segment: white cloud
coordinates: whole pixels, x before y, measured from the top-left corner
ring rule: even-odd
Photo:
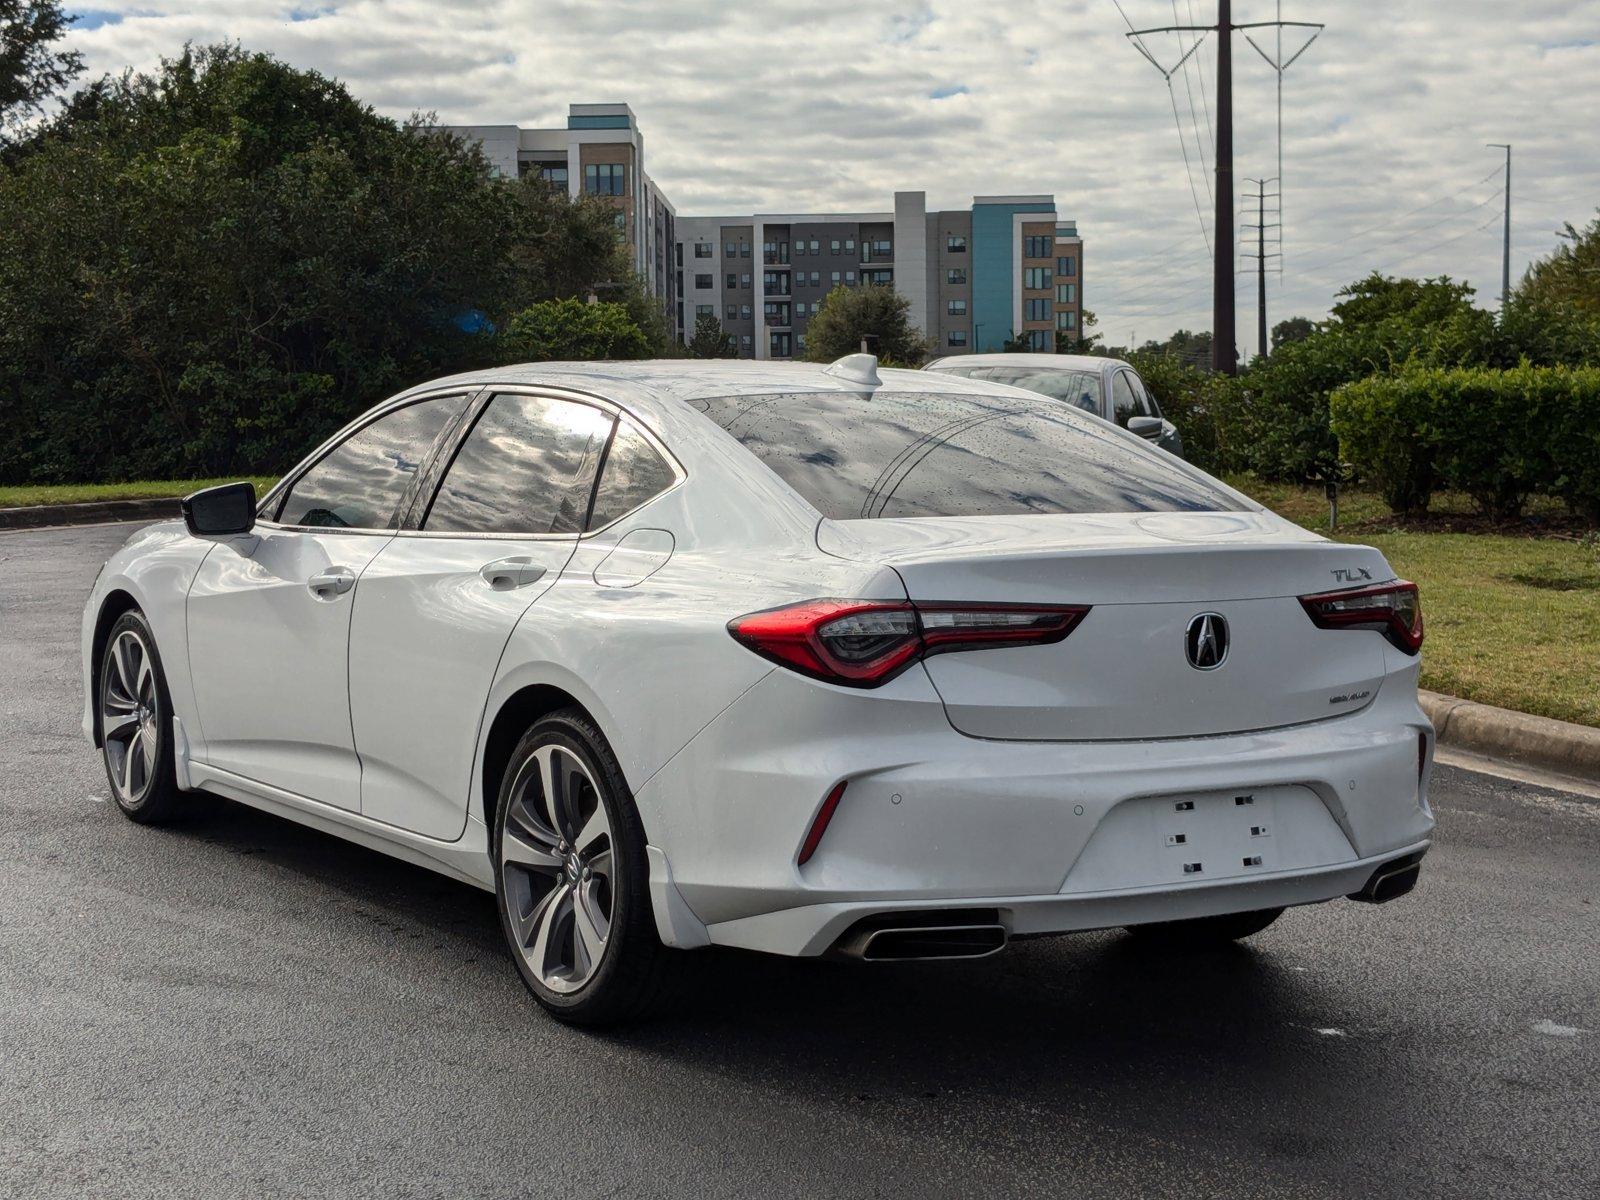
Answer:
[[[183,44],[229,38],[340,77],[363,99],[396,118],[427,109],[449,122],[562,123],[568,102],[626,100],[640,117],[650,171],[683,213],[887,208],[895,188],[925,189],[933,206],[964,206],[973,193],[1052,192],[1086,237],[1085,298],[1115,342],[1210,326],[1210,272],[1165,84],[1131,46],[1112,0],[941,0],[870,5],[839,0],[777,5],[679,0],[509,0],[458,4],[416,0],[188,0],[92,0],[103,24],[71,35],[95,72],[148,67]],[[1269,280],[1269,316],[1323,315],[1335,288],[1369,269],[1466,277],[1490,303],[1500,287],[1498,162],[1484,142],[1513,142],[1513,274],[1551,247],[1560,221],[1584,222],[1600,202],[1600,0],[1431,0],[1389,4],[1288,0],[1285,18],[1327,22],[1328,29],[1285,78],[1285,278]],[[1236,36],[1236,176],[1275,173],[1272,71]],[[1173,79],[1201,206],[1211,218],[1193,133],[1207,142],[1198,73]],[[1214,0],[1121,0],[1139,26],[1215,18]],[[1239,277],[1240,342],[1254,345],[1254,276]],[[1235,22],[1271,19],[1269,0],[1236,0]],[[1178,56],[1171,35],[1150,42],[1167,63]],[[1209,102],[1214,44],[1200,48]]]

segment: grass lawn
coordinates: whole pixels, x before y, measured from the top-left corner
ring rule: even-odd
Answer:
[[[1401,576],[1416,581],[1421,589],[1427,634],[1423,652],[1422,687],[1480,702],[1600,727],[1600,537],[1411,530],[1391,517],[1375,495],[1356,493],[1341,497],[1339,540],[1376,546]],[[1328,533],[1327,501],[1320,490],[1237,479],[1229,481],[1283,515],[1321,533]],[[1465,498],[1444,496],[1432,507],[1447,517],[1467,513]]]
[[[238,481],[239,476],[201,480],[147,481],[113,484],[24,485],[0,486],[0,508],[55,504],[78,503],[107,500],[182,496],[205,487]],[[276,477],[255,477],[250,480],[255,484],[258,494],[262,494],[276,481]]]

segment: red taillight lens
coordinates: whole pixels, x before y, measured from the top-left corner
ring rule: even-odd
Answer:
[[[919,658],[930,654],[1006,645],[1050,643],[1064,639],[1088,611],[1088,607],[978,604],[916,604],[906,601],[871,601],[817,599],[739,617],[728,624],[733,637],[760,655],[812,677],[848,686],[873,687],[884,683]]]
[[[1300,601],[1314,623],[1323,628],[1355,628],[1381,630],[1395,646],[1411,654],[1418,653],[1424,638],[1423,618],[1418,587],[1407,580],[1366,588],[1300,597]]]

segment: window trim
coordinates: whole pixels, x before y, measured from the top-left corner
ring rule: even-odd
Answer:
[[[415,500],[415,493],[437,458],[442,445],[452,444],[464,414],[471,412],[484,385],[478,384],[454,384],[401,393],[360,415],[332,435],[287,473],[258,501],[255,524],[270,529],[298,532],[394,536],[405,525]],[[396,527],[324,527],[281,523],[277,519],[290,492],[303,476],[330,454],[367,427],[401,409],[429,400],[445,398],[454,395],[463,397],[463,407],[440,431],[428,449],[413,479],[408,484],[397,503],[400,525]]]
[[[608,530],[667,494],[677,490],[688,477],[686,469],[652,427],[633,412],[602,396],[573,389],[531,384],[484,384],[469,406],[471,418],[458,423],[445,451],[441,451],[437,458],[447,464],[432,483],[425,505],[419,493],[396,536],[419,538],[517,541],[578,542]],[[593,407],[612,417],[614,424],[600,452],[585,511],[589,519],[615,434],[615,422],[627,419],[638,429],[671,469],[674,481],[666,488],[603,526],[576,533],[543,533],[427,530],[420,528],[455,457],[478,420],[495,396],[512,394],[566,401]]]

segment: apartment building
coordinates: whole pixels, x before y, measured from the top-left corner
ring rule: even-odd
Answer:
[[[631,249],[635,266],[671,314],[678,310],[675,210],[644,169],[644,142],[631,107],[621,103],[569,104],[566,126],[558,129],[527,129],[512,125],[445,126],[449,131],[478,141],[495,170],[508,177],[534,174],[575,197],[584,194],[601,197],[616,210],[619,232]]]
[[[688,341],[699,314],[715,314],[743,358],[786,359],[802,356],[808,325],[833,287],[891,285],[908,298],[911,322],[926,334],[937,354],[998,350],[1018,336],[1034,349],[1053,351],[1058,330],[1075,340],[1081,327],[1083,250],[1075,222],[1059,217],[1053,195],[976,196],[966,209],[928,211],[923,191],[898,191],[886,211],[813,214],[780,212],[681,218],[645,170],[644,141],[628,104],[570,104],[564,129],[526,129],[513,125],[449,126],[450,131],[479,140],[494,169],[506,175],[536,175],[573,195],[600,196],[612,205],[639,272],[664,304],[679,341]]]
[[[1074,221],[1060,219],[1051,195],[977,196],[969,208],[928,212],[924,192],[896,192],[891,211],[823,214],[782,213],[678,218],[679,328],[691,332],[700,314],[715,314],[743,357],[785,360],[803,355],[807,326],[832,288],[888,284],[908,298],[910,319],[942,354],[998,350],[1017,336],[1037,351],[1053,351],[1058,329],[1076,339],[1081,325],[1082,243]]]

